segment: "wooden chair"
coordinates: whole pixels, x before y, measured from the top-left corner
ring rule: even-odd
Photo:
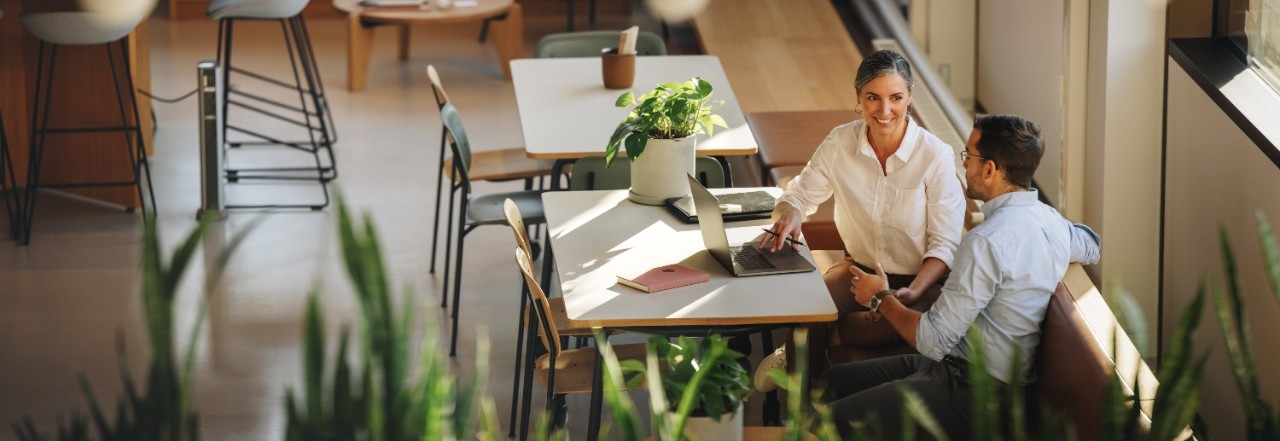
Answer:
[[[486,225],[499,225],[508,223],[502,208],[505,200],[510,199],[518,204],[523,215],[523,222],[527,224],[540,224],[545,222],[540,190],[531,190],[477,195],[472,193],[470,174],[472,162],[471,149],[460,115],[452,103],[445,103],[440,110],[440,116],[445,128],[446,139],[455,159],[451,165],[457,176],[450,185],[449,218],[447,229],[452,233],[446,237],[446,257],[452,250],[452,238],[457,237],[456,254],[445,262],[445,278],[442,291],[446,297],[452,288],[453,303],[451,316],[453,320],[450,349],[450,356],[456,355],[458,331],[462,268],[466,236],[475,228]],[[457,228],[455,231],[453,213],[456,198],[458,207]],[[442,307],[446,304],[447,300],[442,300]],[[454,271],[450,274],[451,263]]]
[[[563,307],[554,306],[534,277],[530,256],[523,248],[515,247],[516,260],[524,277],[533,311],[536,316],[540,340],[548,352],[533,363],[534,369],[527,371],[525,384],[529,384],[528,372],[535,373],[540,384],[546,391],[546,411],[552,414],[556,425],[563,425],[566,416],[564,398],[566,394],[591,392],[594,372],[597,367],[597,350],[593,347],[574,349],[565,349],[562,339],[568,335],[560,333],[567,316],[556,314],[557,308],[563,315]],[[644,360],[646,353],[646,345],[642,343],[611,346],[618,360]],[[531,393],[526,393],[522,401],[523,413],[521,420],[521,440],[526,440],[531,403]]]
[[[474,181],[499,181],[523,179],[525,183],[525,191],[533,190],[533,179],[550,175],[553,162],[546,160],[534,160],[527,157],[523,147],[511,147],[502,149],[472,152],[470,168],[466,177]],[[440,166],[436,183],[443,182],[447,172],[450,183],[456,184],[460,178],[452,156],[445,154],[450,148],[447,143],[445,130],[442,130],[441,145],[439,156]],[[430,273],[435,274],[437,248],[443,185],[437,186],[431,250]],[[438,74],[434,66],[428,65],[427,71],[438,108],[442,108],[450,101],[442,85]],[[447,296],[442,302],[442,307],[447,307]],[[450,210],[448,217],[452,218],[453,214]]]
[[[514,436],[520,392],[522,366],[525,373],[523,393],[527,396],[531,393],[533,368],[532,358],[534,348],[530,339],[528,350],[528,358],[525,357],[525,337],[527,333],[536,331],[526,324],[531,323],[528,296],[529,285],[522,278],[522,287],[518,320],[515,362],[512,393],[511,422],[508,436]],[[532,256],[531,245],[523,217],[518,206],[513,200],[507,199],[504,203],[503,211],[509,225],[512,229],[516,245],[527,254]],[[556,323],[562,326],[557,330],[562,337],[571,337],[580,339],[578,346],[582,347],[581,340],[592,336],[592,330],[588,328],[574,328],[566,327],[568,321],[563,298],[549,298],[550,310]],[[550,282],[544,273],[540,286],[545,294],[547,290],[546,284]],[[543,266],[550,265],[544,261]]]
[[[599,57],[603,49],[617,46],[620,35],[618,31],[582,31],[550,34],[540,39],[535,47],[535,58]],[[648,31],[640,31],[637,36],[636,49],[637,55],[644,56],[660,56],[667,55],[666,45],[662,37]]]

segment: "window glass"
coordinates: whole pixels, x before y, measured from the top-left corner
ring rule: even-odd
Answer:
[[[1280,90],[1280,0],[1246,0],[1231,0],[1231,11],[1227,18],[1227,36],[1239,39],[1238,31],[1234,31],[1237,15],[1241,16],[1244,43],[1250,66],[1255,70],[1275,89]]]

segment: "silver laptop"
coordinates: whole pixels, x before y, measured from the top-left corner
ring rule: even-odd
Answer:
[[[762,251],[757,248],[758,243],[746,243],[736,246],[730,246],[717,199],[692,176],[688,176],[690,187],[700,229],[706,248],[715,259],[736,277],[814,271],[815,267],[799,253],[788,246],[776,252]]]

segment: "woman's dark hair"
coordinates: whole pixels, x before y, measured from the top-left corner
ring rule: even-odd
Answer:
[[[860,95],[864,86],[876,78],[886,74],[897,73],[905,80],[909,91],[913,90],[914,81],[909,63],[903,56],[896,52],[888,50],[880,50],[870,54],[864,58],[859,67],[855,79],[855,89]]]
[[[973,127],[982,131],[977,144],[978,155],[987,160],[993,161],[998,169],[1003,169],[1008,183],[1030,189],[1033,176],[1043,155],[1044,150],[1040,127],[1032,122],[1014,115],[984,115],[976,116]]]

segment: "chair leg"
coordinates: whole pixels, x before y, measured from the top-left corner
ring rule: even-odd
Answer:
[[[525,347],[524,373],[521,405],[522,413],[520,425],[520,441],[527,441],[529,424],[532,402],[531,402],[533,375],[536,368],[536,360],[543,353],[534,351],[541,347],[538,343],[536,325],[537,319],[531,315],[526,323],[525,332],[528,336]]]
[[[142,173],[145,173],[148,190],[151,190],[150,171],[146,161],[146,152],[145,143],[141,127],[141,120],[138,112],[134,84],[130,69],[125,65],[127,85],[129,93],[122,93],[117,73],[117,65],[111,50],[111,44],[107,43],[106,49],[112,74],[123,131],[130,162],[130,167],[133,173],[133,181],[137,191],[143,215],[144,223],[151,222],[151,217],[147,216],[147,205],[144,193]],[[137,132],[135,139],[134,131],[130,127],[128,115],[124,103],[125,95],[129,96]],[[122,38],[118,43],[121,49],[122,60],[128,60],[127,46]],[[154,191],[150,191],[152,209],[155,209]]]
[[[20,222],[22,217],[19,212],[21,202],[16,193],[18,189],[6,133],[3,126],[3,118],[0,116],[0,194],[4,199],[5,209],[11,236],[14,241],[19,240]]]
[[[520,371],[523,364],[524,348],[524,339],[526,338],[525,325],[527,312],[529,289],[526,282],[522,282],[522,289],[520,299],[520,308],[518,318],[515,363],[513,378],[513,383],[508,437],[515,436],[516,423],[519,396],[520,380]]]
[[[572,32],[574,27],[574,0],[566,0],[567,21],[566,32]]]
[[[53,81],[55,72],[58,45],[49,43],[48,78],[46,79],[44,73],[45,66],[44,59],[46,43],[42,40],[39,46],[35,101],[32,116],[32,125],[29,152],[26,194],[22,201],[24,205],[20,211],[23,215],[23,245],[30,245],[37,192],[39,186],[49,113]],[[43,104],[43,114],[41,110]]]
[[[456,264],[456,262],[452,262],[451,256],[454,233],[453,227],[454,217],[454,210],[459,202],[455,202],[459,184],[455,184],[450,181],[450,194],[448,208],[446,234],[446,248],[443,254],[445,259],[444,268],[445,278],[442,287],[441,309],[447,307],[449,298],[448,296],[451,278],[451,264]],[[464,195],[462,204],[467,199]],[[463,210],[460,206],[456,208]]]
[[[440,212],[443,188],[446,184],[444,182],[444,167],[445,151],[447,148],[447,132],[442,128],[441,139],[441,146],[439,156],[438,176],[436,181],[437,187],[432,235],[430,266],[430,273],[435,274],[440,217]],[[452,178],[448,185],[452,186]]]
[[[465,223],[466,210],[459,209],[459,227],[457,249],[454,264],[453,296],[452,315],[452,332],[450,348],[450,356],[455,356],[456,352],[460,320],[460,291],[465,237],[471,230],[475,226],[468,226],[464,227]]]

